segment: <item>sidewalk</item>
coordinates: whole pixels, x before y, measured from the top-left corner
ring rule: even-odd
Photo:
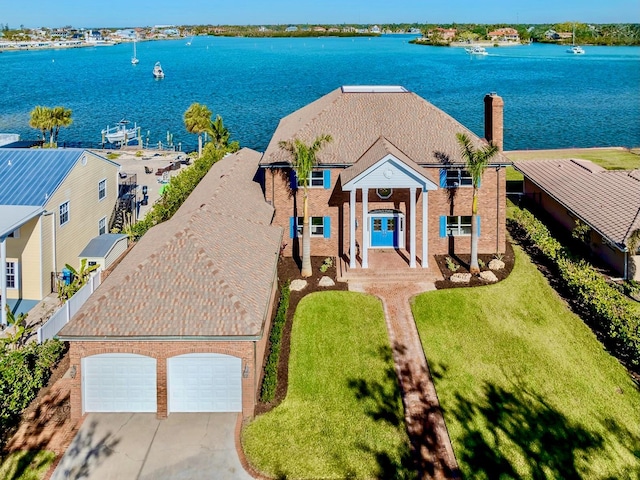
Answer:
[[[421,479],[457,479],[461,477],[433,382],[410,307],[410,301],[413,296],[435,288],[432,283],[390,283],[384,284],[362,283],[349,285],[349,290],[373,294],[382,300],[396,369],[402,391],[407,431],[417,459]]]

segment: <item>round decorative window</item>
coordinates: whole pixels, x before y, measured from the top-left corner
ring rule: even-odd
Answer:
[[[393,191],[391,188],[378,188],[377,191],[377,195],[382,199],[387,199],[392,195]]]
[[[83,155],[81,161],[81,163],[84,167],[87,163],[87,160],[86,155]]]

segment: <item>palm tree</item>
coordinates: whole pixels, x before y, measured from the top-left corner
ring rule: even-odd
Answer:
[[[42,141],[45,142],[46,132],[50,130],[52,117],[50,108],[37,105],[30,113],[29,125],[34,128],[40,130],[42,134]]]
[[[308,208],[308,186],[313,168],[317,163],[316,155],[323,146],[332,141],[332,137],[326,133],[317,137],[310,146],[307,145],[299,139],[294,139],[291,141],[279,141],[279,147],[291,153],[293,160],[293,167],[296,173],[298,183],[303,185],[303,220],[302,243],[302,261],[301,276],[308,277],[312,275],[310,253],[310,234]]]
[[[198,134],[198,157],[202,156],[202,133],[211,132],[212,127],[211,126],[212,122],[211,120],[212,112],[207,107],[196,102],[191,105],[184,114],[185,127],[189,133],[194,133]]]
[[[226,127],[224,126],[223,121],[220,115],[217,115],[215,120],[212,124],[211,133],[212,139],[216,148],[227,147],[230,136],[230,133]]]
[[[472,201],[471,238],[471,258],[469,271],[473,274],[478,274],[480,270],[478,262],[478,240],[477,231],[478,195],[481,179],[489,163],[490,159],[496,155],[499,151],[499,146],[490,143],[479,149],[474,146],[468,136],[464,133],[457,133],[456,137],[461,148],[461,153],[466,165],[465,167],[471,176],[473,188]]]
[[[52,134],[50,140],[51,145],[57,144],[59,131],[61,127],[67,127],[71,125],[73,121],[71,117],[72,111],[61,106],[56,106],[51,110],[52,128]]]

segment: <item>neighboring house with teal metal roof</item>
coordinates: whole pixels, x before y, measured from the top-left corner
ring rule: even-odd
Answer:
[[[119,165],[103,157],[82,149],[7,149],[0,149],[0,265],[7,265],[0,276],[2,322],[5,323],[4,306],[8,299],[13,305],[22,300],[39,301],[52,292],[52,276],[61,271],[65,264],[78,265],[78,255],[94,236],[107,232],[109,220],[117,200]]]

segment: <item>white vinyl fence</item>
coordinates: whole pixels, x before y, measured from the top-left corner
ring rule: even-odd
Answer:
[[[72,318],[95,290],[101,284],[101,270],[97,270],[89,279],[86,284],[61,306],[61,308],[52,315],[37,331],[37,339],[38,343],[42,343],[47,340],[54,338],[57,334]]]

